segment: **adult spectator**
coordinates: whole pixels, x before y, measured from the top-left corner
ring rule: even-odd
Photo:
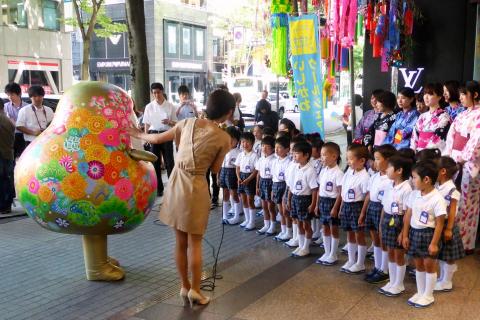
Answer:
[[[4,104],[2,99],[0,99],[0,138],[1,136],[0,142],[0,214],[10,213],[13,202],[15,192],[14,187],[14,150],[15,130],[15,126],[4,112]]]
[[[277,112],[271,110],[271,105],[265,100],[260,100],[259,103],[259,108],[258,123],[262,122],[264,127],[268,127],[273,129],[275,132],[278,131],[279,116],[278,116]]]
[[[178,108],[176,114],[178,121],[180,121],[189,118],[198,118],[198,115],[195,104],[191,101],[190,92],[187,86],[186,85],[182,85],[178,88],[178,92],[180,103]]]
[[[255,122],[256,122],[260,121],[258,120],[260,112],[260,107],[266,103],[269,105],[271,110],[271,105],[269,101],[267,100],[268,96],[268,92],[267,90],[263,90],[262,92],[261,99],[257,102],[255,110]]]
[[[16,123],[16,127],[23,135],[25,142],[25,148],[39,135],[46,129],[53,119],[54,113],[51,108],[43,105],[43,99],[45,95],[44,89],[40,86],[35,85],[30,87],[27,91],[32,103],[20,109]]]
[[[6,115],[10,120],[14,126],[16,125],[18,114],[21,109],[28,104],[21,99],[21,87],[16,83],[10,83],[6,85],[4,90],[10,101],[5,104],[4,109]],[[14,157],[17,158],[19,157],[25,148],[25,142],[24,137],[22,132],[17,129],[15,130],[14,153]]]
[[[378,96],[384,91],[381,89],[377,89],[372,92],[370,99],[370,103],[373,109],[366,111],[364,107],[364,113],[362,117],[356,126],[354,133],[354,143],[362,143],[364,137],[368,132],[371,126],[376,118],[378,112],[376,105]]]
[[[166,100],[164,94],[164,86],[160,83],[151,83],[151,92],[154,98],[154,100],[145,107],[143,118],[143,122],[145,127],[145,133],[162,133],[167,131],[173,127],[177,123],[176,108]],[[172,141],[167,141],[160,144],[152,144],[151,148],[151,152],[155,154],[159,159],[154,164],[155,169],[158,181],[157,192],[158,196],[163,196],[164,189],[161,171],[161,162],[160,158],[163,157],[164,162],[167,172],[169,178],[174,166],[173,143]]]
[[[234,93],[233,96],[235,100],[236,104],[234,112],[230,120],[228,121],[231,123],[235,126],[242,132],[244,131],[245,127],[245,123],[242,112],[241,113],[240,107],[242,100],[241,94],[239,93]]]

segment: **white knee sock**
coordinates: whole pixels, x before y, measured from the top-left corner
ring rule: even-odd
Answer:
[[[374,246],[374,265],[377,270],[379,270],[381,269],[382,261],[382,251],[381,247]]]
[[[433,297],[433,293],[437,279],[437,274],[435,273],[426,273],[425,279],[425,290],[423,295],[427,297]]]
[[[249,222],[250,225],[254,225],[255,223],[256,209],[250,209],[250,213]]]
[[[286,235],[290,238],[294,237],[293,236],[293,230],[292,226],[291,228],[286,227]]]
[[[286,225],[281,225],[281,234],[283,234],[283,235],[287,233],[287,229]]]
[[[416,277],[417,293],[421,296],[423,295],[425,291],[426,279],[426,272],[424,272],[416,271]]]
[[[234,209],[235,203],[235,202],[232,196],[230,198],[230,203],[231,209],[229,210]]]
[[[394,262],[388,262],[388,266],[389,280],[390,285],[393,286],[396,284],[396,272],[397,264]]]
[[[332,236],[331,248],[330,255],[336,255],[338,250],[339,242],[339,238],[335,238]]]
[[[305,241],[305,234],[298,234],[299,248],[303,248]]]
[[[305,236],[304,242],[302,248],[302,250],[307,251],[309,251],[310,246],[311,242],[311,238],[306,238]]]
[[[348,260],[349,264],[353,265],[355,262],[355,257],[357,249],[357,245],[356,243],[352,243],[348,242],[347,246],[348,256]]]
[[[366,254],[367,252],[367,247],[365,246],[358,245],[358,251],[357,264],[361,266],[364,266]]]
[[[396,269],[395,284],[393,284],[397,287],[404,287],[404,281],[406,269],[406,265],[401,265],[403,266],[396,265]]]
[[[292,225],[293,229],[293,238],[294,240],[298,240],[298,224],[294,224]]]
[[[323,240],[325,255],[328,256],[329,256],[331,252],[331,248],[332,238],[331,236],[327,236],[323,235]]]
[[[386,274],[389,269],[388,268],[388,251],[382,251],[382,259],[381,270]]]
[[[222,217],[224,220],[228,218],[229,206],[229,202],[227,201],[223,201],[222,212]]]
[[[244,217],[244,221],[247,223],[249,223],[250,219],[250,209],[248,208],[243,207]]]
[[[242,209],[241,204],[241,202],[234,202],[234,220],[239,219],[240,213]]]
[[[457,269],[457,268],[456,264],[451,264],[445,263],[444,266],[444,277],[442,281],[444,282],[451,283],[453,279],[453,276]]]
[[[264,226],[267,230],[270,226],[270,220],[264,220]]]
[[[445,272],[445,266],[446,262],[442,260],[438,260],[439,262],[439,269],[440,273],[438,279],[439,282],[442,282],[444,280]]]

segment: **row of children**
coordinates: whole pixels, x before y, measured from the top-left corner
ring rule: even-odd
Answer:
[[[264,215],[264,226],[256,233],[270,235],[276,232],[277,209],[281,217],[281,231],[274,239],[296,248],[291,255],[295,257],[309,256],[312,239],[320,237],[325,251],[316,263],[329,266],[338,263],[339,227],[347,232],[347,246],[348,260],[340,270],[351,275],[365,272],[365,259],[367,251],[365,232],[369,232],[374,246],[374,269],[364,277],[368,282],[377,283],[389,280],[379,291],[388,296],[399,296],[404,290],[404,279],[406,267],[405,253],[415,260],[418,293],[408,300],[411,305],[423,307],[433,304],[433,290],[448,291],[452,289],[452,278],[456,268],[454,261],[465,256],[458,228],[454,225],[457,201],[461,198],[451,178],[456,174],[457,165],[451,158],[443,157],[436,160],[421,160],[415,163],[415,152],[410,149],[396,150],[391,144],[375,147],[370,171],[366,170],[370,155],[367,147],[359,144],[350,145],[347,152],[348,168],[345,173],[340,169],[340,147],[332,142],[323,143],[320,139],[310,137],[309,142],[301,135],[291,139],[280,131],[276,139],[268,134],[261,140],[261,158],[254,150],[255,136],[250,132],[241,133],[231,126],[227,131],[232,139],[231,151],[226,155],[220,175],[220,184],[224,191],[223,217],[224,223],[232,225],[239,224],[242,210],[245,218],[241,225],[247,231],[255,230],[255,216],[254,195],[261,196]],[[417,157],[429,159],[440,155],[439,151],[427,149],[419,153]],[[439,279],[435,274],[437,257],[441,258]],[[235,214],[229,219],[228,214],[230,200]],[[258,135],[260,128],[256,127],[254,131]],[[319,237],[321,223],[323,236]]]

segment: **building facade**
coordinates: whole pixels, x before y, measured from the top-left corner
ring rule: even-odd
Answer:
[[[66,32],[61,20],[63,16],[63,2],[59,0],[0,0],[2,15],[2,22],[0,26],[0,87],[3,88],[8,82],[18,82],[25,93],[30,85],[39,85],[43,86],[47,94],[59,94],[72,85],[72,58],[70,33]]]

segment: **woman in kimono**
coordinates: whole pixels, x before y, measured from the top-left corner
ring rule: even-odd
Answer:
[[[461,103],[459,97],[459,89],[460,85],[458,81],[451,80],[444,83],[443,88],[443,96],[445,100],[448,105],[445,110],[449,115],[453,122],[457,116],[459,114],[465,110],[465,107]]]
[[[396,118],[394,123],[391,127],[383,143],[384,144],[392,144],[397,150],[410,147],[411,136],[420,113],[417,111],[416,106],[415,93],[413,89],[406,87],[400,90],[397,96],[397,103],[401,111],[396,114]]]
[[[461,182],[461,196],[458,207],[457,220],[465,249],[467,253],[472,253],[475,246],[480,210],[480,177],[479,173],[480,157],[480,87],[479,83],[475,81],[467,82],[466,86],[460,89],[460,101],[467,109],[459,114],[453,123],[448,133],[444,154],[452,157],[455,161],[463,166]]]
[[[378,96],[384,91],[381,89],[375,89],[372,93],[370,99],[370,103],[373,108],[365,112],[355,128],[354,135],[354,143],[362,144],[363,142],[364,136],[368,133],[370,128],[375,120],[379,112],[376,105]]]
[[[443,97],[443,86],[438,83],[433,84],[427,84],[424,89],[424,98],[425,104],[429,107],[429,111],[420,115],[413,131],[410,148],[417,152],[429,148],[438,148],[439,150],[443,150],[445,146],[445,141],[451,121],[450,116],[440,107],[440,103]]]

